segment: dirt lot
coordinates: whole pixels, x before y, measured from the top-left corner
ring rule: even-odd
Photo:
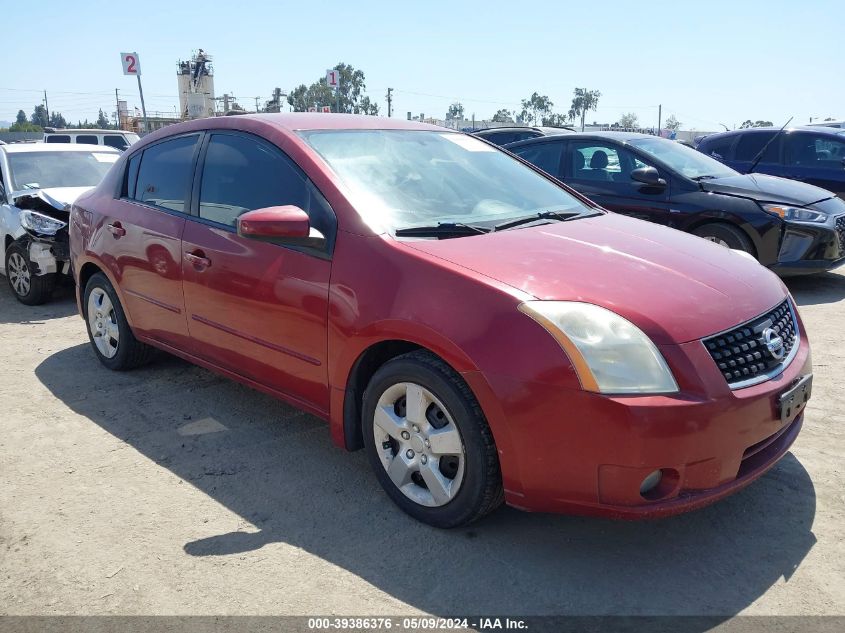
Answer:
[[[46,306],[31,309],[16,302],[3,282],[0,292],[0,404],[0,613],[13,614],[480,614],[845,614],[845,490],[842,461],[845,454],[845,339],[845,273],[790,281],[814,345],[815,387],[804,429],[792,451],[773,471],[745,491],[700,512],[656,522],[625,522],[527,514],[505,508],[470,528],[446,532],[420,525],[399,512],[380,490],[361,453],[347,454],[332,446],[323,423],[273,400],[171,357],[124,375],[107,371],[93,358],[69,288]]]

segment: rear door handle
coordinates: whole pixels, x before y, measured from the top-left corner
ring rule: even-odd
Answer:
[[[107,230],[116,238],[122,237],[126,235],[126,230],[122,226],[120,222],[114,222],[106,226]]]
[[[206,268],[211,266],[211,260],[206,257],[202,251],[197,251],[193,252],[185,253],[184,258],[189,262],[198,268]]]

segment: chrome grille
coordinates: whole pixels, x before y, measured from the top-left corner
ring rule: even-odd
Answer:
[[[797,322],[789,300],[785,301],[766,313],[728,331],[703,339],[704,345],[728,383],[734,389],[758,383],[780,372],[791,360],[797,348],[799,338]],[[776,341],[778,337],[782,340],[782,354],[778,354],[779,348],[771,351],[767,342]]]

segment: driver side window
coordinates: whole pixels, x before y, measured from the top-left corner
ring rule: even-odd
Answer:
[[[631,183],[630,173],[635,169],[649,166],[629,151],[621,147],[608,143],[603,143],[599,141],[582,141],[569,143],[569,156],[567,177],[574,180],[619,183]]]

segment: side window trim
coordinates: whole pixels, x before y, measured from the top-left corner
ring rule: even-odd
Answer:
[[[232,233],[237,233],[237,227],[204,218],[200,216],[199,212],[202,178],[209,145],[214,135],[224,135],[238,137],[260,143],[278,154],[292,166],[303,180],[306,188],[311,187],[319,195],[332,217],[333,230],[334,234],[325,236],[329,251],[322,251],[311,247],[286,244],[276,244],[276,246],[324,259],[331,260],[333,252],[337,230],[337,215],[326,197],[317,185],[310,179],[305,171],[289,154],[273,143],[262,137],[251,133],[238,130],[218,129],[204,130],[204,137],[199,145],[195,162],[191,190],[189,218],[193,221]]]
[[[193,131],[164,138],[136,150],[125,159],[122,176],[119,180],[116,198],[135,204],[180,217],[186,217],[192,214],[188,212],[182,212],[152,204],[139,200],[133,196],[129,196],[128,189],[126,197],[122,195],[124,184],[128,175],[129,163],[136,155],[140,157],[138,173],[139,173],[144,154],[147,150],[167,141],[195,135],[198,139],[195,145],[189,172],[195,172],[198,162],[200,148],[205,141],[206,131]],[[193,180],[189,178],[188,187],[185,198],[187,202],[193,200]],[[136,175],[136,189],[137,187],[137,173]]]

